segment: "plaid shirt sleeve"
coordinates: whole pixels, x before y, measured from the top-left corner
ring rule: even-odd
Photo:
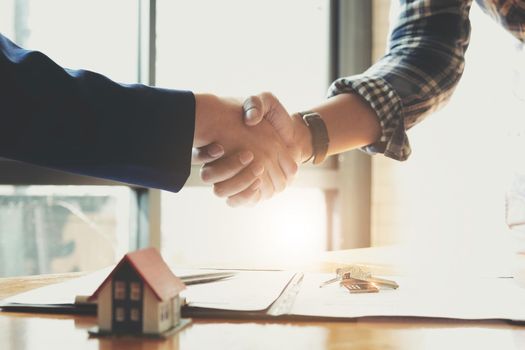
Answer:
[[[525,40],[525,0],[476,0],[476,1],[483,11],[504,27],[508,31],[519,40],[523,43]]]
[[[402,0],[397,21],[390,35],[388,53],[375,64],[362,74],[338,79],[329,88],[328,97],[343,93],[356,93],[366,100],[377,114],[382,130],[379,142],[366,146],[363,150],[371,154],[382,153],[386,156],[398,160],[406,160],[411,152],[406,131],[419,122],[428,114],[442,106],[450,97],[463,72],[464,64],[464,54],[468,45],[470,34],[470,24],[468,16],[472,0]]]

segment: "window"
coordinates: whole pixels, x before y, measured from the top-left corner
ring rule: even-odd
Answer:
[[[138,9],[137,2],[122,0],[107,1],[101,0],[49,0],[44,2],[37,0],[3,0],[0,6],[0,31],[22,46],[44,52],[63,67],[87,69],[102,73],[117,81],[128,82],[133,82],[137,80],[138,53]],[[114,24],[118,17],[118,25]]]
[[[126,282],[122,281],[115,281],[114,292],[114,298],[117,300],[124,300],[126,297]]]
[[[122,307],[117,307],[115,310],[115,319],[117,322],[121,322],[125,321],[125,309]]]
[[[160,321],[164,321],[169,319],[169,303],[164,303],[159,306],[160,312],[160,316],[159,314]]]
[[[485,262],[487,256],[498,256],[497,251],[512,249],[512,241],[505,222],[505,193],[510,184],[512,173],[524,167],[525,132],[524,101],[516,98],[515,71],[515,61],[520,53],[516,51],[516,40],[500,26],[473,4],[470,17],[472,25],[471,42],[466,55],[465,72],[451,100],[447,106],[411,130],[409,135],[413,153],[409,161],[401,164],[379,158],[374,159],[374,239],[374,244],[381,245],[406,241],[418,245],[427,256],[419,256],[420,259],[436,259],[429,251],[439,254],[444,251],[468,252],[469,261],[442,261],[455,267],[475,262],[478,256]],[[436,135],[447,135],[437,137],[445,142],[436,142]],[[521,68],[525,61],[522,55]]]
[[[210,0],[180,1],[160,0],[116,1],[94,0],[7,0],[0,3],[0,31],[24,47],[41,50],[64,67],[89,69],[102,73],[119,82],[139,82],[172,88],[212,92],[219,95],[244,97],[263,91],[273,91],[291,111],[302,110],[323,100],[335,70],[333,30],[340,30],[337,3],[353,6],[354,2],[332,2],[328,0],[253,1],[233,0],[218,1]],[[231,209],[198,180],[198,168],[194,168],[185,189],[177,195],[151,190],[128,188],[128,207],[116,227],[128,227],[128,234],[118,230],[109,238],[106,246],[111,253],[103,263],[114,262],[127,250],[150,245],[162,246],[162,253],[171,262],[197,264],[215,261],[224,263],[251,262],[291,263],[334,246],[334,193],[340,190],[340,168],[335,158],[322,167],[307,167],[303,169],[293,188],[254,209]],[[14,185],[14,191],[19,191],[20,184],[65,185],[108,185],[101,190],[109,190],[115,183],[95,179],[72,176],[32,167],[13,171],[0,171],[0,183]],[[37,273],[92,269],[100,267],[85,259],[83,264],[76,263],[42,268]],[[0,251],[11,251],[13,237],[0,238]],[[8,161],[0,163],[5,169],[15,169],[18,165]],[[361,30],[359,42],[366,42],[367,30]],[[56,186],[62,191],[74,191],[73,187]],[[353,49],[347,51],[354,55],[367,50]],[[67,243],[66,233],[60,233],[58,238]],[[337,219],[341,223],[346,217],[343,212]],[[118,213],[124,205],[118,204],[114,208]],[[17,261],[16,266],[26,266],[25,261]],[[65,253],[64,259],[70,261],[70,255]]]
[[[140,321],[140,312],[138,308],[132,308],[130,312],[130,315],[131,321],[138,322]]]
[[[157,84],[161,86],[187,88],[197,91],[208,91],[225,96],[245,96],[263,91],[273,91],[290,110],[299,110],[324,99],[328,83],[329,4],[326,0],[256,1],[230,0],[226,1],[204,0],[175,2],[168,0],[158,2],[157,49]],[[305,177],[298,179],[304,185],[288,189],[277,197],[254,208],[229,208],[222,199],[216,198],[208,187],[199,187],[197,168],[193,173],[188,185],[179,194],[162,193],[162,250],[165,257],[177,263],[204,264],[211,261],[227,263],[244,262],[293,262],[309,254],[314,254],[326,248],[327,217],[325,192],[320,187],[320,180],[308,182]],[[316,176],[325,177],[320,171]]]
[[[115,263],[123,254],[137,245],[139,225],[137,217],[139,198],[138,191],[114,182],[68,174],[6,160],[0,158],[0,269],[0,277],[7,276],[94,270]],[[115,80],[125,82],[135,82],[138,77],[138,3],[125,0],[108,1],[100,0],[52,0],[43,2],[36,0],[1,0],[0,5],[0,32],[23,47],[42,51],[64,67],[87,69],[100,72]]]
[[[131,282],[130,297],[131,300],[136,301],[140,300],[141,298],[141,283],[139,282]]]
[[[134,193],[129,188],[120,186],[24,186],[0,185],[0,276],[61,272],[84,271],[105,267],[115,262],[129,247],[129,234],[132,229],[130,220]]]

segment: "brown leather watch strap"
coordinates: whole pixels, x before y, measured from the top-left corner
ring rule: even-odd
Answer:
[[[329,141],[328,132],[325,124],[319,113],[313,112],[307,111],[309,112],[299,112],[303,120],[308,127],[311,133],[312,139],[313,160],[313,164],[318,164],[322,163],[325,159],[328,151]]]

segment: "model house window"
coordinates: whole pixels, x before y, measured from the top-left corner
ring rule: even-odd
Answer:
[[[168,320],[170,318],[169,311],[169,304],[166,304],[165,309],[165,320]]]
[[[163,321],[169,319],[169,303],[165,303],[161,305],[160,306],[160,320]]]
[[[115,299],[120,300],[124,300],[126,296],[126,282],[120,281],[115,281],[114,296]]]
[[[130,317],[132,321],[137,322],[140,320],[140,316],[139,309],[137,308],[132,308],[130,312]]]
[[[115,320],[118,322],[123,322],[125,319],[125,309],[122,307],[117,307],[115,310]]]
[[[130,287],[130,298],[131,300],[136,301],[140,300],[141,296],[141,284],[138,282],[131,282]]]

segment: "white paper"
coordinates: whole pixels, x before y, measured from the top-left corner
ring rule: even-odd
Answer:
[[[350,294],[347,289],[336,284],[319,289],[320,283],[331,278],[334,274],[305,273],[299,291],[289,312],[293,315],[350,318],[373,316],[406,316],[463,319],[503,319],[525,321],[525,289],[517,285],[516,279],[508,278],[482,277],[447,279],[443,278],[431,279],[423,279],[419,277],[387,277],[395,280],[401,286],[396,290],[383,289],[379,293],[361,294]],[[293,276],[295,272],[279,271],[239,271],[236,276],[226,280],[204,284],[190,285],[183,293],[190,306],[224,310],[255,311],[265,310],[277,299]],[[69,281],[36,289],[2,300],[6,303],[39,304],[73,304],[76,295],[91,295],[112,269],[108,269]],[[191,274],[191,270],[179,271],[175,270],[180,277]],[[203,270],[193,270],[193,274],[203,272]]]
[[[521,288],[512,278],[475,278],[423,280],[415,277],[387,277],[396,281],[400,285],[399,289],[393,290],[383,289],[379,293],[361,294],[350,294],[347,289],[336,284],[331,285],[323,288],[319,288],[320,283],[329,279],[333,274],[305,274],[302,285],[291,310],[291,314],[300,315],[351,318],[369,316],[408,316],[465,319],[496,319],[525,320],[525,289]]]
[[[186,297],[187,304],[192,307],[197,307],[218,309],[225,310],[250,311],[259,311],[267,309],[278,297],[282,292],[295,273],[288,271],[239,271],[234,277],[208,284],[198,284],[189,286],[181,294]]]
[[[190,306],[229,310],[256,311],[263,310],[270,306],[280,294],[293,276],[294,272],[282,271],[230,271],[235,272],[235,276],[222,280],[206,283],[190,285],[182,292]],[[73,305],[77,296],[91,296],[112,270],[111,267],[72,280],[35,289],[4,299],[1,303],[10,303],[40,305]],[[175,275],[183,277],[215,272],[226,272],[230,270],[172,269]]]

